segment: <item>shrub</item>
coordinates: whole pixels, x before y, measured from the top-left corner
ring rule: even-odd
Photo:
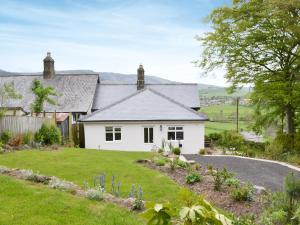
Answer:
[[[29,131],[25,133],[24,132],[23,139],[23,143],[27,145],[31,145],[32,144],[34,140],[34,136],[33,132]]]
[[[235,178],[228,178],[227,180],[226,178],[225,184],[230,187],[238,187],[240,184],[240,180],[239,180]]]
[[[193,183],[200,182],[202,179],[202,177],[198,174],[194,172],[189,173],[186,177],[186,183],[191,184],[195,184]]]
[[[219,145],[227,149],[232,149],[237,150],[241,149],[244,143],[244,140],[243,136],[238,133],[234,131],[225,131],[222,133],[222,137],[218,142]]]
[[[164,166],[166,162],[164,158],[158,158],[154,160],[155,165],[160,166]]]
[[[0,139],[3,144],[8,144],[9,141],[12,137],[12,133],[9,131],[5,131],[1,133]]]
[[[219,191],[220,191],[221,188],[224,182],[228,179],[233,177],[233,174],[229,172],[226,168],[222,168],[224,169],[220,171],[218,170],[210,170],[210,174],[213,176],[214,182],[214,190]]]
[[[21,146],[23,143],[23,136],[21,135],[16,135],[16,136],[10,139],[9,144],[11,146]]]
[[[196,171],[200,170],[201,166],[199,163],[196,163],[192,165],[192,169]]]
[[[190,164],[181,160],[177,159],[176,162],[179,167],[184,168],[186,169],[190,167]]]
[[[51,188],[61,190],[68,191],[72,192],[76,190],[76,185],[74,183],[58,179],[59,178],[52,178],[49,183],[48,186]]]
[[[148,223],[146,224],[151,225],[171,225],[171,219],[173,212],[172,207],[171,209],[171,204],[167,203],[168,204],[160,204],[148,203],[147,206],[147,210],[141,214],[143,218],[147,219]]]
[[[179,147],[174,147],[176,148],[172,148],[172,150],[173,154],[178,155],[180,155],[181,151]]]
[[[207,154],[206,149],[200,149],[199,152],[200,155],[204,155]]]
[[[208,136],[208,138],[214,142],[218,142],[222,137],[223,136],[219,133],[210,133]]]
[[[35,141],[46,145],[59,144],[61,143],[61,133],[58,127],[54,124],[44,123],[40,129],[35,135]]]
[[[0,142],[0,154],[2,154],[6,151],[3,149],[3,145],[1,141]]]
[[[86,192],[86,197],[91,200],[102,201],[104,198],[104,191],[105,193],[104,189],[100,188],[94,189],[95,188],[91,189],[88,189]]]
[[[235,201],[251,201],[253,200],[253,196],[254,192],[253,185],[252,185],[249,183],[242,185],[238,187],[232,189],[231,191],[231,195]]]

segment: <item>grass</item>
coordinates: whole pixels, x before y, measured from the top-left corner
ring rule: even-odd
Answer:
[[[121,197],[128,197],[130,190],[132,184],[141,185],[145,200],[157,202],[171,201],[177,205],[180,188],[176,183],[166,176],[157,171],[146,168],[136,163],[135,160],[149,157],[151,153],[135,152],[101,151],[95,150],[73,149],[66,149],[57,151],[42,151],[36,150],[22,151],[0,155],[0,165],[4,165],[9,167],[31,169],[46,175],[53,175],[73,182],[83,187],[84,181],[88,181],[90,185],[93,185],[93,177],[106,173],[106,190],[111,191],[111,176],[114,175],[116,182],[121,181]]]
[[[124,209],[121,209],[114,205],[102,202],[97,202],[73,196],[67,193],[55,190],[45,188],[45,186],[28,184],[28,182],[13,179],[6,176],[0,176],[0,224],[7,225],[27,225],[31,224],[38,225],[59,225],[63,224],[68,225],[80,225],[84,224],[93,225],[117,225],[121,224],[128,225],[139,225],[143,223],[138,216]]]
[[[236,117],[236,105],[232,104],[223,104],[221,105],[216,105],[206,106],[202,108],[201,107],[201,112],[203,112],[207,114],[210,119],[220,119],[222,116],[223,114],[224,120],[235,119]],[[253,108],[250,106],[240,105],[239,108],[239,117],[241,120],[245,119],[250,118],[253,111]]]
[[[236,124],[232,122],[206,122],[205,125],[205,134],[207,135],[211,133],[216,133],[214,132],[220,133],[227,130],[236,130]],[[247,130],[248,123],[246,122],[239,121],[239,129]]]

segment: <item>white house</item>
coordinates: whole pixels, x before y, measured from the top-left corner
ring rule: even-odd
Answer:
[[[85,142],[85,147],[89,148],[105,150],[144,151],[150,151],[154,149],[160,149],[164,144],[166,150],[170,144],[175,147],[180,147],[183,154],[194,154],[198,153],[199,149],[204,148],[204,123],[207,119],[206,116],[196,111],[199,107],[198,92],[196,84],[182,84],[178,83],[161,85],[145,84],[144,75],[144,70],[141,65],[138,70],[138,75],[137,84],[133,85],[99,84],[96,91],[93,107],[95,111],[80,120],[84,124]]]

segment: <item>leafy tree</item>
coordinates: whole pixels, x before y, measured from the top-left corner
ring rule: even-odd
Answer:
[[[250,84],[254,85],[252,100],[258,109],[266,109],[257,111],[256,119],[265,124],[282,119],[285,119],[287,123],[287,132],[292,135],[295,131],[297,112],[300,106],[300,38],[300,0],[233,0],[232,5],[215,9],[211,14],[208,19],[212,25],[213,31],[205,34],[203,37],[196,38],[205,46],[202,58],[196,64],[202,67],[207,73],[218,67],[226,67],[227,72],[226,77],[232,84],[232,90],[244,84]]]
[[[56,101],[50,97],[53,96],[58,96],[58,94],[53,87],[50,86],[44,87],[40,80],[34,79],[32,85],[32,90],[35,95],[35,101],[31,104],[32,111],[38,114],[44,110],[44,103],[46,102],[52,105],[57,105]]]
[[[5,112],[6,112],[7,102],[10,99],[21,99],[22,97],[22,95],[16,92],[14,86],[14,82],[9,82],[11,83],[3,83],[5,84],[1,87],[0,88],[0,118],[4,116]]]

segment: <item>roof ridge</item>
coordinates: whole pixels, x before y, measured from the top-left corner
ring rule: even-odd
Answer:
[[[164,98],[177,105],[195,114],[199,116],[201,115],[207,117],[205,114],[201,113],[198,113],[200,112],[194,110],[187,106],[179,102],[178,102],[171,98],[167,96],[165,96],[165,95],[150,88],[148,88],[148,90],[159,96]]]

